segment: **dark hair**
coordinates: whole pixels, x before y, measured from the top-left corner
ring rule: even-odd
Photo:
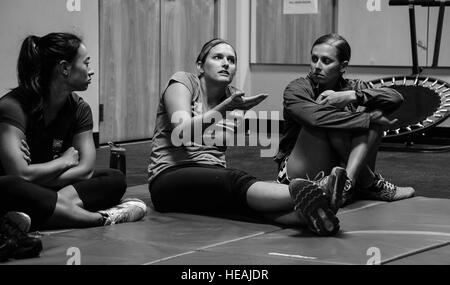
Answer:
[[[346,61],[350,61],[351,55],[351,48],[349,44],[346,40],[346,39],[339,35],[340,34],[330,33],[332,34],[327,34],[320,37],[314,42],[312,48],[313,48],[317,45],[324,44],[328,44],[336,48],[337,52],[337,59],[341,62]]]
[[[223,43],[228,45],[232,47],[235,53],[236,57],[236,63],[237,61],[237,54],[233,46],[228,42],[220,38],[214,38],[203,45],[203,46],[200,53],[197,58],[196,63],[201,62],[203,64],[211,49],[219,44],[221,44]]]
[[[75,58],[82,41],[80,37],[69,33],[50,33],[41,38],[36,36],[29,36],[23,41],[19,55],[17,67],[19,87],[24,88],[32,93],[40,101],[42,101],[42,95],[49,86],[53,69],[61,60],[65,60],[71,63]]]

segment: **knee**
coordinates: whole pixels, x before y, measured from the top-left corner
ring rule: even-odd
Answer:
[[[395,111],[403,104],[404,100],[403,96],[398,92],[396,91],[390,94],[381,102],[376,107],[377,103],[376,105],[368,109],[370,110],[375,109],[379,109],[383,111],[387,116]]]
[[[228,173],[227,180],[231,182],[229,189],[231,193],[231,197],[236,201],[243,206],[247,205],[247,195],[249,187],[259,180],[253,176],[249,174],[244,171],[236,169],[231,169]]]
[[[149,184],[148,189],[149,189],[150,197],[150,207],[154,210],[160,212],[167,212],[169,211],[170,199],[163,194],[166,193],[157,187],[152,186],[152,184]]]
[[[109,170],[105,170],[105,177],[106,175],[108,179],[108,183],[111,187],[111,190],[115,192],[118,196],[122,197],[124,195],[127,188],[126,178],[124,174],[120,171],[115,169],[107,169]]]
[[[389,101],[390,101],[391,110],[389,111],[393,111],[397,109],[403,104],[404,100],[403,96],[398,92],[394,92],[396,93],[393,93]]]

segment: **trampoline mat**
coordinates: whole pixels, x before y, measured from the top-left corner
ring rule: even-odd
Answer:
[[[162,214],[150,211],[143,221],[96,228],[43,232],[42,240],[44,248],[39,258],[20,260],[12,260],[4,264],[47,264],[64,265],[70,260],[72,247],[79,249],[81,264],[129,264],[164,265],[168,264],[187,265],[244,265],[359,264],[377,263],[384,264],[448,264],[450,253],[450,199],[415,198],[389,203],[370,201],[359,201],[339,211],[338,216],[341,222],[341,231],[337,236],[325,238],[314,236],[304,229],[285,228],[275,225],[242,219],[215,217],[176,213]],[[147,184],[128,188],[127,196],[138,197],[150,204]]]

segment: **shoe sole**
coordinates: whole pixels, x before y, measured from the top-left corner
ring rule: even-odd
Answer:
[[[324,191],[311,181],[303,179],[294,179],[289,186],[290,193],[295,205],[294,210],[306,220],[309,229],[318,235],[323,236],[330,236],[335,234],[340,230],[339,221],[330,207],[329,203],[330,203],[329,197],[323,192]]]
[[[330,200],[330,207],[332,211],[336,214],[343,203],[343,194],[346,182],[347,182],[348,178],[347,173],[345,169],[341,167],[334,167],[331,172],[330,175],[331,182],[332,188]]]

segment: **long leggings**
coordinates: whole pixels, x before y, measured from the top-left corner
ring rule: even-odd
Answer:
[[[57,200],[57,190],[44,187],[28,181],[16,176],[0,176],[0,213],[5,213],[11,211],[16,211],[23,212],[29,215],[32,221],[33,228],[43,223],[53,214]],[[127,187],[125,177],[120,171],[113,169],[101,169],[94,172],[92,178],[72,184],[83,203],[83,208],[89,211],[95,211],[108,208],[118,204],[124,193]]]
[[[256,178],[240,170],[206,165],[197,165],[182,166],[170,168],[164,171],[155,178],[149,186],[149,188],[155,210],[162,212],[212,213],[222,213],[251,212],[246,199],[248,189],[253,184],[258,181]]]

